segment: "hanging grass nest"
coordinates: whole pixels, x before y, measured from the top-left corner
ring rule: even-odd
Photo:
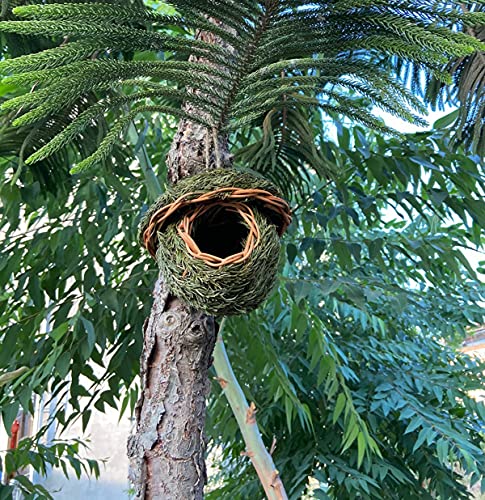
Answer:
[[[289,206],[278,194],[276,187],[265,179],[253,173],[224,169],[216,169],[184,179],[171,188],[149,209],[140,226],[140,239],[149,252],[157,261],[163,276],[172,292],[191,306],[213,315],[231,315],[249,312],[257,307],[267,296],[273,287],[277,273],[280,246],[279,239],[291,221]]]

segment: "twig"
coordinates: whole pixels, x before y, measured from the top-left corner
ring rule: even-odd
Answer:
[[[276,436],[273,436],[273,439],[272,444],[269,451],[270,455],[274,455],[273,454],[276,448],[277,441]]]

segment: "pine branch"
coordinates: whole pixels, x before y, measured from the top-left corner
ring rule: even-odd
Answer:
[[[240,3],[233,0],[175,0],[176,14],[167,16],[137,5],[124,6],[117,3],[75,3],[22,6],[13,10],[25,20],[0,22],[0,31],[33,36],[68,37],[68,42],[51,49],[0,63],[0,70],[14,75],[4,80],[26,88],[26,93],[4,104],[3,110],[15,114],[14,126],[33,124],[75,104],[88,93],[95,92],[102,94],[114,88],[129,95],[135,89],[125,82],[146,80],[166,88],[145,87],[143,96],[155,105],[165,97],[175,98],[177,105],[170,111],[176,115],[180,102],[195,102],[204,112],[204,118],[192,117],[199,123],[204,122],[212,130],[233,130],[256,123],[272,109],[279,109],[289,103],[339,111],[370,126],[382,128],[382,123],[347,97],[348,90],[356,92],[384,110],[409,121],[422,123],[423,104],[396,77],[376,65],[381,57],[398,56],[446,82],[449,78],[442,65],[452,58],[463,58],[485,47],[481,40],[453,28],[458,24],[472,26],[482,21],[483,13],[463,12],[458,3],[437,4],[433,1],[349,0],[308,2],[301,0],[246,0]],[[165,59],[154,62],[124,60],[122,55],[132,51],[164,51]],[[44,158],[46,153],[77,139],[78,123],[34,159]],[[196,28],[219,38],[219,44],[208,43],[193,36]],[[112,111],[113,106],[97,107],[96,116]],[[179,59],[189,55],[197,57],[197,63]],[[136,96],[125,101],[131,105],[138,101]],[[475,108],[469,110],[469,117],[478,116]]]

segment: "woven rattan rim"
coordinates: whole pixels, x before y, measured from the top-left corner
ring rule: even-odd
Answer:
[[[185,243],[188,251],[193,257],[204,261],[211,267],[218,268],[225,265],[241,263],[248,259],[248,258],[260,240],[260,231],[252,210],[246,203],[230,201],[222,202],[217,201],[206,205],[201,205],[192,212],[184,216],[177,228],[178,233]],[[193,239],[191,235],[194,221],[208,211],[215,207],[220,207],[225,208],[229,211],[237,213],[245,223],[249,230],[245,246],[242,251],[223,258],[207,253],[201,252],[197,244]]]
[[[208,206],[221,205],[229,205],[238,212],[248,225],[251,235],[253,226],[257,226],[251,208],[240,200],[248,201],[252,200],[260,202],[263,207],[276,213],[281,218],[281,223],[277,228],[279,236],[284,233],[291,221],[290,209],[287,202],[265,190],[259,189],[244,189],[233,187],[223,187],[203,194],[195,198],[190,198],[196,193],[188,193],[181,196],[173,202],[162,207],[152,215],[143,234],[143,242],[149,253],[155,258],[158,244],[157,232],[162,230],[165,223],[177,210],[195,204],[202,203],[201,208]],[[188,228],[185,215],[178,228],[179,233],[184,240],[190,253],[195,254],[202,254],[191,237]],[[251,210],[251,216],[242,208],[243,212],[238,211],[241,205]],[[211,255],[209,260],[203,259],[208,263],[216,264],[212,259],[221,259]],[[195,210],[187,217],[194,219]],[[226,264],[217,263],[216,267]],[[255,245],[258,240],[253,240]],[[243,262],[250,252],[244,257]],[[228,259],[238,255],[236,254]],[[259,227],[257,230],[259,235]]]

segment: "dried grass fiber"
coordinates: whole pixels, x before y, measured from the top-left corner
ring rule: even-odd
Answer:
[[[280,199],[276,186],[253,172],[224,169],[219,169],[202,173],[180,181],[157,200],[144,217],[140,226],[140,239],[157,261],[162,274],[173,294],[195,308],[212,315],[232,315],[250,312],[261,304],[274,286],[277,274],[280,249],[279,235],[283,233],[291,219],[288,204]],[[247,232],[240,242],[239,253],[222,258],[202,252],[190,235],[206,233],[215,238],[229,238],[232,227],[226,226],[214,236],[213,221],[219,216],[218,222],[225,217],[228,224],[239,224],[236,233]],[[234,193],[241,193],[238,198],[231,197]],[[245,225],[245,231],[240,228]]]

